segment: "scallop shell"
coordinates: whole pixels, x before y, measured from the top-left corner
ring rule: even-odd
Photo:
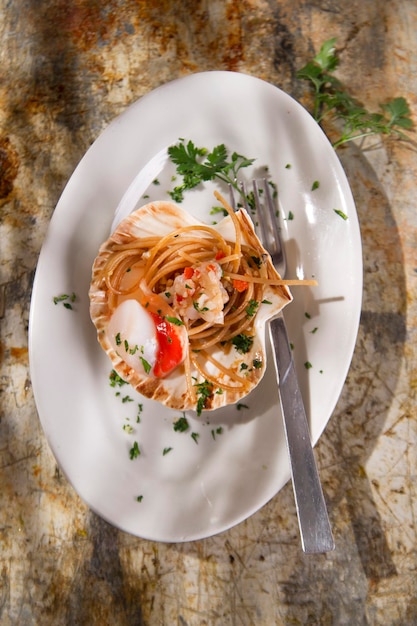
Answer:
[[[174,409],[181,410],[196,409],[194,402],[189,398],[183,364],[179,366],[164,378],[157,378],[138,372],[130,367],[113,348],[106,332],[113,312],[109,307],[108,293],[101,279],[101,272],[115,244],[125,243],[145,237],[158,235],[162,237],[183,226],[203,224],[173,202],[160,201],[147,204],[136,210],[121,222],[107,241],[103,243],[93,264],[91,285],[89,293],[91,318],[97,330],[98,341],[111,360],[112,366],[122,379],[129,383],[141,394]],[[245,354],[240,354],[231,344],[217,348],[209,348],[210,354],[221,362],[226,368],[233,367],[236,372],[244,372],[248,385],[245,391],[239,390],[222,390],[211,395],[206,402],[205,410],[211,410],[240,401],[259,383],[264,374],[266,366],[265,331],[266,322],[293,299],[287,286],[266,286],[264,290],[264,298],[269,304],[261,303],[257,311],[254,326],[254,338],[252,348]],[[229,242],[235,242],[235,232],[232,220],[228,215],[216,225],[212,226]],[[245,225],[243,241],[256,237],[252,221],[247,213],[242,209],[240,213]],[[268,273],[271,278],[279,277],[267,253],[259,241],[259,256],[264,255],[268,266]],[[196,370],[191,373],[200,383],[203,379]],[[255,360],[258,367],[252,366]],[[209,362],[205,367],[210,370]]]

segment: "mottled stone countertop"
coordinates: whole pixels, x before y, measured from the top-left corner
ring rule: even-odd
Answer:
[[[252,74],[279,86],[309,107],[306,84],[296,78],[296,70],[310,60],[323,41],[336,36],[340,63],[337,75],[370,110],[396,96],[405,96],[417,122],[417,5],[415,0],[198,0],[106,0],[0,1],[0,252],[0,622],[5,625],[154,625],[205,626],[293,624],[336,625],[369,624],[406,625],[417,624],[417,426],[416,417],[417,355],[416,152],[410,143],[377,138],[369,149],[355,145],[337,150],[355,197],[363,242],[364,282],[362,317],[349,375],[333,415],[315,449],[336,542],[336,551],[314,557],[301,551],[294,501],[290,484],[252,517],[228,531],[209,539],[181,544],[161,544],[136,538],[113,528],[89,510],[59,470],[41,427],[34,401],[29,373],[27,332],[32,282],[44,236],[60,194],[83,154],[109,122],[139,98],[164,82],[198,71],[224,69]]]

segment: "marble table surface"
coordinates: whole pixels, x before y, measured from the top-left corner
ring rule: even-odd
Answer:
[[[296,0],[180,0],[106,0],[44,0],[40,2],[0,0],[0,365],[0,622],[5,625],[173,625],[182,626],[408,624],[417,624],[417,501],[416,492],[417,442],[416,401],[417,379],[417,270],[416,231],[417,162],[414,144],[377,136],[371,144],[352,144],[337,150],[355,197],[363,245],[364,283],[361,321],[350,371],[335,411],[315,449],[337,549],[322,556],[302,553],[291,485],[287,484],[266,506],[242,523],[214,537],[189,543],[167,544],[144,540],[115,529],[87,508],[59,468],[40,425],[31,386],[28,357],[28,320],[33,278],[46,229],[63,188],[86,150],[115,116],[159,85],[190,73],[216,69],[243,72],[270,81],[309,107],[311,103],[305,83],[296,78],[296,71],[314,55],[325,40],[336,36],[340,63],[337,73],[350,92],[372,110],[398,95],[406,98],[417,120],[417,5],[414,0]]]

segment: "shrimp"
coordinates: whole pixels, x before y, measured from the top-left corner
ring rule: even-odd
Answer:
[[[186,267],[183,272],[175,278],[172,287],[173,307],[183,319],[194,321],[200,318],[211,324],[224,324],[223,308],[229,296],[221,281],[222,275],[222,268],[216,261],[199,263],[192,267]]]

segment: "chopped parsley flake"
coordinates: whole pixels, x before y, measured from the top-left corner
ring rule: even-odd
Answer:
[[[113,369],[110,374],[109,377],[110,387],[122,386],[128,383],[122,379],[117,372]]]
[[[260,369],[262,366],[262,361],[258,359],[254,359],[253,362],[253,367],[256,369]]]
[[[184,415],[176,420],[173,425],[173,428],[175,432],[184,432],[188,430],[189,426],[188,420],[187,419],[184,413]]]
[[[170,452],[171,450],[172,452],[172,447],[165,447],[163,450],[163,456],[164,456]]]
[[[141,419],[141,415],[143,411],[143,404],[139,403],[138,406],[138,408],[136,420],[137,423],[140,423]]]
[[[178,318],[177,317],[167,316],[166,315],[166,320],[171,323],[175,325],[180,326],[184,325],[184,322]]]
[[[248,353],[252,347],[253,343],[253,337],[245,334],[241,333],[232,338],[232,343],[237,351],[242,354]]]
[[[130,460],[136,459],[140,454],[140,450],[137,441],[135,441],[132,447],[129,452]]]
[[[256,313],[257,309],[259,306],[259,302],[253,299],[250,299],[248,305],[245,310],[248,317],[252,317]]]
[[[117,333],[115,337],[115,341],[117,346],[121,345],[121,337],[120,333],[121,332]]]
[[[338,209],[334,209],[334,212],[342,218],[342,219],[347,220],[348,218],[348,216],[342,211]]]
[[[315,180],[312,185],[311,190],[313,191],[319,188],[320,184],[318,180]]]
[[[308,361],[307,360],[304,364],[305,368],[307,369],[311,369],[313,367],[311,363]]]
[[[210,215],[213,215],[218,213],[222,213],[225,217],[228,215],[227,210],[222,207],[213,206],[211,210],[210,211]]]
[[[200,436],[199,433],[195,432],[192,432],[191,435],[192,439],[198,444],[198,437]]]
[[[151,369],[151,366],[149,362],[141,356],[139,357],[141,361],[146,374],[150,374],[149,373]]]
[[[204,307],[200,309],[200,307],[197,301],[193,301],[193,306],[197,312],[205,312],[209,310],[209,308],[208,307]]]
[[[133,400],[129,395],[122,397],[122,403],[133,402]]]
[[[200,416],[203,409],[206,408],[207,400],[212,396],[213,392],[213,384],[206,380],[202,383],[197,383],[195,386],[197,391],[196,391],[198,398],[196,407],[197,415]]]
[[[143,498],[143,495],[140,495],[136,497],[136,501],[138,502],[142,502]]]
[[[249,406],[245,404],[241,403],[238,403],[236,406],[237,410],[239,410],[239,411],[243,409],[249,409]]]
[[[133,428],[129,423],[128,425],[127,423],[122,426],[123,430],[129,434],[133,433]]]
[[[273,303],[270,301],[265,299],[260,303],[265,304],[271,305]]]
[[[223,429],[220,425],[220,427],[211,430],[211,434],[214,441],[215,440],[217,435],[221,435],[223,433]]]
[[[58,296],[53,297],[53,301],[56,306],[59,303],[63,303],[63,306],[68,309],[72,310],[73,308],[71,303],[74,303],[76,299],[76,295],[73,291],[72,294],[62,294]]]

